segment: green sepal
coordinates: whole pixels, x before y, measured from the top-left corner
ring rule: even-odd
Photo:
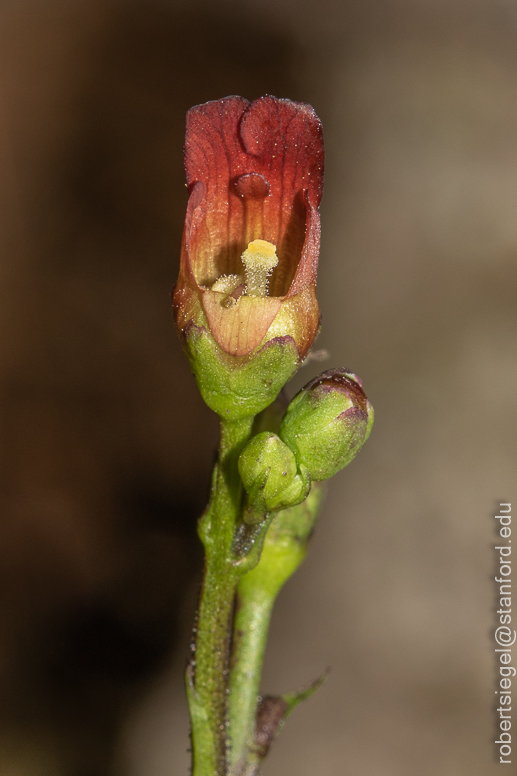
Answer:
[[[307,467],[300,463],[297,473],[289,486],[275,497],[272,498],[267,502],[269,509],[277,511],[293,507],[304,501],[307,497],[311,488],[311,480],[310,473]]]
[[[190,324],[185,333],[185,344],[192,369],[202,396],[207,405],[224,419],[233,420],[256,415],[273,402],[285,384],[296,371],[299,365],[299,353],[293,338],[289,336],[275,338],[269,341],[261,348],[246,356],[232,356],[224,352],[206,329]]]

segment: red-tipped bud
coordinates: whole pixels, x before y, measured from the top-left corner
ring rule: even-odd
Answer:
[[[313,479],[317,481],[328,479],[351,462],[369,436],[374,417],[373,409],[364,392],[359,378],[347,370],[338,368],[329,371],[310,381],[293,399],[282,422],[280,437],[292,450],[298,463],[307,467]]]

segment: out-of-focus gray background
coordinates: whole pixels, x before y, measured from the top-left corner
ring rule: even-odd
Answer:
[[[517,5],[509,0],[318,0],[175,2],[171,0],[3,0],[0,9],[0,476],[0,773],[4,776],[182,776],[188,772],[188,726],[182,676],[201,563],[194,522],[204,502],[217,432],[216,420],[202,404],[173,330],[168,294],[175,280],[186,197],[182,166],[184,115],[190,105],[236,93],[252,99],[267,93],[312,103],[324,123],[327,156],[319,294],[324,323],[318,346],[331,352],[329,362],[304,366],[295,388],[326,367],[347,365],[360,375],[378,414],[372,437],[358,459],[333,481],[308,559],[281,595],[274,618],[264,677],[264,692],[284,692],[302,686],[331,666],[328,683],[288,721],[264,768],[264,775],[485,776],[495,773],[494,558],[494,516],[499,502],[513,500],[516,462],[517,122]]]

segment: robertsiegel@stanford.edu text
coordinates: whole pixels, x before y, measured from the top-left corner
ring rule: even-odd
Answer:
[[[511,716],[512,706],[511,701],[512,693],[511,689],[512,679],[516,673],[516,669],[512,664],[512,647],[516,640],[516,631],[511,629],[511,587],[511,503],[501,503],[499,507],[500,514],[494,517],[500,521],[499,534],[503,541],[495,548],[499,555],[498,560],[498,574],[495,578],[495,582],[499,585],[498,597],[499,605],[497,612],[499,619],[494,635],[496,644],[495,652],[498,658],[498,672],[499,688],[494,692],[500,696],[496,711],[499,715],[498,719],[499,737],[495,742],[499,747],[499,763],[511,764]]]

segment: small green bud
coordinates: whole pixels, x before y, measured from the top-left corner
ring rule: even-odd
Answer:
[[[300,503],[307,495],[310,489],[310,478],[305,466],[298,467],[294,455],[287,445],[275,434],[268,432],[262,432],[251,439],[241,454],[238,465],[241,478],[248,495],[248,508],[245,518],[246,522],[254,522],[260,520],[265,512],[281,509]]]
[[[362,389],[362,383],[357,376],[345,369],[337,368],[324,373],[311,381],[294,397],[284,417],[280,431],[280,437],[294,453],[297,463],[307,467],[313,480],[318,481],[328,479],[351,462],[369,436],[374,416],[373,409]]]
[[[297,472],[296,460],[291,450],[277,435],[266,431],[259,434],[252,438],[246,446],[239,459],[239,471],[248,495],[252,501],[256,501],[259,496],[268,499],[276,496],[290,485]]]

